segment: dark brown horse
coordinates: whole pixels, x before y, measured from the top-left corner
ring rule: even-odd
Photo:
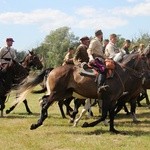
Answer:
[[[74,92],[75,92],[83,97],[88,98],[92,98],[96,99],[98,98],[97,89],[97,84],[95,83],[95,79],[88,77],[81,76],[79,73],[80,68],[75,66],[69,65],[64,65],[66,66],[61,66],[56,68],[51,71],[48,77],[47,82],[47,88],[49,92],[50,95],[45,97],[45,100],[43,101],[40,119],[39,119],[37,123],[31,125],[31,129],[35,129],[42,125],[44,120],[47,118],[48,113],[47,111],[50,106],[56,101],[63,101],[64,99],[72,96]],[[102,91],[100,94],[103,101],[102,104],[102,117],[96,121],[90,124],[86,123],[82,126],[85,127],[92,127],[99,123],[100,122],[105,120],[107,116],[108,111],[109,112],[110,120],[110,131],[113,132],[117,133],[118,132],[114,127],[114,110],[116,102],[122,95],[122,94],[125,90],[126,92],[125,85],[130,79],[131,75],[135,74],[139,71],[141,72],[142,67],[144,62],[146,61],[140,57],[142,56],[136,55],[130,55],[126,60],[124,64],[125,67],[121,67],[120,65],[116,63],[116,67],[115,72],[113,79],[110,78],[106,80],[106,84],[110,85],[108,86],[110,87],[105,90],[107,91]],[[23,89],[23,92],[20,96],[19,101],[21,101],[32,88],[39,83],[40,80],[42,80],[42,76],[41,76],[23,86],[22,91]]]
[[[24,58],[21,62],[21,65],[27,70],[28,74],[22,78],[21,76],[16,79],[13,84],[14,85],[15,85],[16,89],[21,83],[22,85],[22,80],[24,83],[25,81],[26,83],[25,78],[26,80],[29,74],[30,69],[33,68],[39,70],[41,70],[43,67],[43,65],[41,61],[40,60],[38,55],[32,51],[29,51],[29,52]],[[31,114],[32,113],[29,107],[26,98],[23,102],[28,113],[29,114]],[[6,114],[8,114],[17,106],[15,105],[11,106],[7,111],[6,109]],[[14,86],[13,87],[14,90]]]
[[[0,75],[1,76],[0,79],[0,104],[1,116],[3,116],[3,110],[5,107],[5,102],[7,95],[10,91],[15,81],[21,78],[25,78],[28,74],[28,71],[21,65],[17,62],[13,60],[7,65],[7,68],[1,70]]]

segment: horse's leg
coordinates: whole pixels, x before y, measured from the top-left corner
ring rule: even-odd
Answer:
[[[112,106],[112,107],[109,111],[110,124],[110,128],[109,131],[117,134],[118,133],[120,132],[114,128],[114,119],[115,113],[114,112],[115,104],[114,104],[110,106]]]
[[[83,127],[93,127],[102,121],[104,121],[106,119],[107,115],[107,114],[109,110],[110,103],[108,97],[107,98],[107,93],[104,94],[103,92],[104,97],[103,95],[102,100],[102,114],[101,118],[100,118],[97,120],[91,123],[89,123],[85,122],[82,126]]]
[[[58,102],[58,104],[62,117],[62,118],[66,118],[63,108],[64,102],[63,100],[62,100]]]
[[[50,97],[45,98],[45,99],[42,104],[42,106],[40,118],[37,122],[36,124],[32,124],[30,128],[32,130],[37,128],[42,125],[45,119],[47,118],[48,114],[48,108],[52,105],[55,100],[53,100],[57,98],[54,98],[54,94],[52,93],[48,96]]]
[[[1,96],[0,99],[0,105],[1,117],[3,117],[3,111],[5,107],[5,101],[7,96]]]
[[[150,105],[150,101],[146,90],[145,91],[146,104],[149,105]]]
[[[141,96],[139,93],[139,96],[137,98],[137,103],[138,107],[141,107],[142,106],[140,102],[142,100],[145,98],[145,94],[143,92]]]
[[[134,120],[132,121],[136,123],[139,122],[137,118],[136,117],[135,113],[136,107],[136,99],[132,99],[134,100],[130,100],[131,110],[131,114],[133,119]]]
[[[6,110],[6,114],[9,114],[13,109],[14,111],[14,108],[19,104],[17,103],[16,103],[8,109]]]
[[[14,110],[14,109],[18,104],[17,100],[18,96],[18,94],[16,94],[16,103],[10,107],[10,108],[6,110],[6,114],[8,114],[12,111]]]
[[[70,123],[73,123],[76,116],[78,112],[79,107],[84,103],[85,105],[85,99],[74,99],[74,108],[73,112],[70,117]]]
[[[87,99],[86,103],[83,109],[82,110],[81,114],[80,115],[77,119],[75,119],[73,127],[74,125],[74,127],[77,126],[78,123],[84,114],[88,111],[92,104],[91,105],[91,100],[89,99]]]
[[[66,107],[66,115],[69,115],[70,117],[70,112],[74,111],[73,110],[70,106],[71,101],[75,98],[73,97],[69,97],[71,98],[68,98],[64,100],[64,104]]]
[[[129,115],[130,113],[125,103],[123,107],[124,107],[124,109],[125,113],[126,111],[126,115]]]
[[[32,114],[32,113],[28,105],[28,103],[26,99],[23,101],[23,102],[25,106],[26,110],[28,113],[28,114]]]
[[[115,116],[118,114],[125,104],[126,103],[122,101],[118,101],[115,107],[115,111],[114,112]]]

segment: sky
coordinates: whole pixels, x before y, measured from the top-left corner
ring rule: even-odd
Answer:
[[[75,36],[80,36],[78,37],[87,36],[94,36],[95,30],[99,29],[103,30],[104,38],[108,38],[111,33],[119,34],[123,37],[127,39],[131,39],[138,36],[141,33],[150,33],[150,0],[0,0],[0,47],[3,47],[5,44],[5,39],[8,37],[12,37],[15,41],[13,47],[19,51],[25,50],[30,50],[39,46],[44,39],[51,31],[64,26],[70,27],[70,32],[73,32]]]

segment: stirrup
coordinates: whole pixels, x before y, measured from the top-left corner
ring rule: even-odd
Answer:
[[[110,86],[108,85],[103,85],[98,88],[98,93],[103,90],[104,91],[106,91],[106,87],[107,88]]]
[[[124,96],[128,94],[130,92],[126,91],[124,92],[123,92],[122,96]]]

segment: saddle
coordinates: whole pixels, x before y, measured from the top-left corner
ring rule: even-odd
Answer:
[[[85,62],[81,63],[80,75],[83,76],[85,76],[95,78],[97,75],[98,77],[99,72],[98,74],[98,71],[97,71],[90,66]]]
[[[97,64],[96,63],[97,67],[95,66],[96,67],[91,66],[85,62],[84,62],[81,64],[80,75],[84,76],[93,77],[93,78],[98,76],[100,74],[98,73],[103,73],[104,69],[104,68],[101,64],[97,65],[98,63]],[[107,78],[112,78],[114,74],[115,64],[115,62],[114,61],[110,59],[106,59],[105,62],[105,67],[107,70]],[[97,68],[98,66],[99,68]]]

